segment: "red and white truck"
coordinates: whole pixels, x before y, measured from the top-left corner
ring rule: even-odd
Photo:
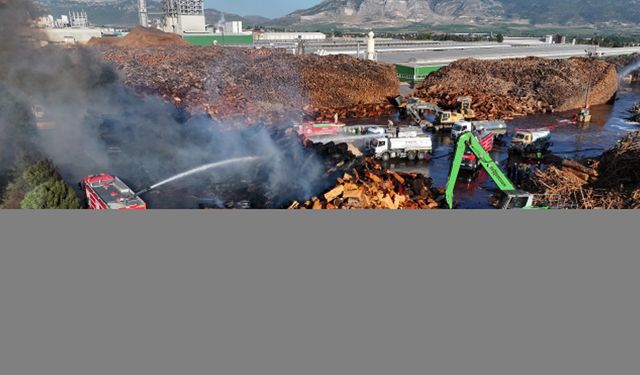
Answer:
[[[103,174],[87,176],[82,180],[81,185],[86,195],[88,208],[98,210],[102,209],[121,210],[143,210],[147,208],[145,202],[130,188],[121,180],[117,177],[104,173]]]

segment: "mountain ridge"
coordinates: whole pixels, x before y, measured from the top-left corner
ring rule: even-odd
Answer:
[[[561,2],[554,0],[326,0],[312,7],[295,11],[283,17],[270,21],[271,25],[339,24],[349,26],[406,26],[414,23],[437,24],[489,24],[502,22],[527,21],[532,24],[577,25],[604,23],[640,23],[640,0],[609,0],[606,4],[601,1],[591,0],[565,0]]]

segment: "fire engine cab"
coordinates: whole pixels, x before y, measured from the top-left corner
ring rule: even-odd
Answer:
[[[88,176],[83,179],[81,185],[85,191],[89,208],[97,210],[103,209],[120,210],[143,210],[147,208],[145,203],[140,197],[136,196],[134,191],[130,188],[121,180],[117,177],[102,172],[102,174]]]

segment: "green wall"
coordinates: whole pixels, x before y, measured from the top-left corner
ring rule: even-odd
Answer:
[[[405,82],[415,83],[419,82],[423,80],[430,74],[438,70],[443,67],[442,65],[436,66],[426,66],[414,67],[396,64],[396,70],[400,81]]]
[[[206,46],[213,45],[216,40],[218,45],[250,45],[254,43],[253,35],[224,35],[224,37],[221,35],[183,35],[182,37],[188,42],[193,45],[200,46]]]

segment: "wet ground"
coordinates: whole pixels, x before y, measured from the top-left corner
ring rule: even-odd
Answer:
[[[534,128],[546,126],[555,126],[552,130],[552,153],[567,158],[580,158],[597,156],[613,145],[628,132],[640,129],[638,125],[625,120],[627,110],[640,100],[640,85],[626,85],[621,88],[614,104],[592,107],[592,121],[588,126],[581,128],[562,120],[570,119],[575,112],[558,114],[527,116],[508,121],[508,128],[510,133],[519,128]],[[444,187],[448,177],[451,159],[448,155],[452,153],[453,145],[447,132],[433,134],[434,150],[433,160],[427,161],[419,161],[393,160],[385,164],[387,168],[398,171],[422,173],[432,178],[435,186]],[[477,178],[470,183],[462,180],[457,183],[454,196],[459,208],[490,208],[489,199],[497,190],[496,186],[484,171],[481,171]],[[508,158],[508,142],[501,146],[496,146],[491,156],[503,166]],[[375,123],[386,124],[387,119],[375,119]]]
[[[507,122],[510,133],[519,128],[534,128],[553,125],[552,136],[552,153],[567,158],[580,158],[596,156],[613,145],[628,132],[640,129],[639,125],[626,121],[627,111],[635,103],[640,101],[640,85],[626,86],[621,88],[615,103],[592,108],[592,123],[582,128],[568,123],[574,112],[549,115],[540,115],[517,118]],[[247,197],[257,196],[253,182],[240,175],[232,178],[227,173],[225,179],[220,181],[212,180],[204,184],[201,176],[190,178],[180,182],[173,183],[148,193],[143,197],[150,208],[202,208],[206,207],[229,208],[256,208],[270,206],[265,202],[248,202]],[[444,132],[433,135],[434,152],[431,160],[419,161],[393,160],[383,165],[392,170],[421,173],[432,178],[434,186],[444,187],[448,177],[453,147],[449,133]],[[495,194],[497,187],[483,170],[471,183],[462,180],[457,183],[454,196],[459,208],[474,209],[492,208],[489,203],[490,197]],[[500,161],[504,171],[504,163],[508,158],[508,143],[496,147],[491,154],[495,161]],[[352,123],[387,125],[389,118],[382,117],[373,119],[363,119]],[[402,124],[397,115],[390,119],[397,124]],[[194,190],[192,184],[204,187]],[[133,183],[132,188],[140,187]]]

